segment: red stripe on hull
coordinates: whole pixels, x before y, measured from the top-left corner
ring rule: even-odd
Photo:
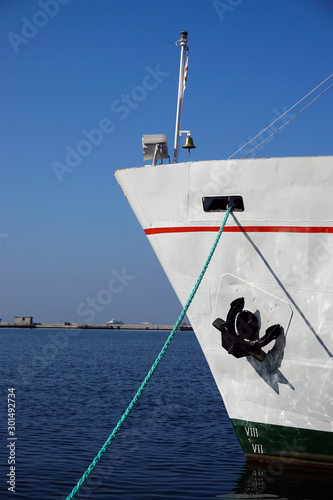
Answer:
[[[229,226],[224,228],[224,232],[276,232],[299,233],[333,233],[333,227],[323,227],[283,226],[245,226],[241,227],[237,226]],[[205,232],[217,232],[221,228],[218,226],[187,226],[183,227],[164,227],[148,228],[144,230],[146,235],[173,233]]]

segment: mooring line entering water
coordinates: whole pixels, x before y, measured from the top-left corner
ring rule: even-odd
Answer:
[[[206,271],[214,253],[223,231],[229,215],[234,207],[229,206],[227,210],[223,221],[199,277],[181,313],[177,321],[164,345],[133,399],[125,411],[107,440],[80,479],[66,500],[72,500],[89,477],[109,447],[139,399],[164,355],[180,325],[197,291]]]

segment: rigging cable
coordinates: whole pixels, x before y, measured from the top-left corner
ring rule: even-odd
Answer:
[[[328,80],[333,76],[333,73],[332,73],[318,85],[313,89],[306,95],[290,108],[276,119],[249,141],[230,156],[229,155],[228,160],[232,158],[239,152],[252,142],[264,132],[282,118],[299,104],[316,90]],[[263,143],[263,142],[267,141],[270,137],[283,128],[286,124],[290,122],[319,97],[325,93],[333,84],[331,84],[327,89],[320,94],[314,99],[291,119],[273,133],[263,141],[254,148],[248,153],[241,158],[242,159],[244,158]]]
[[[265,142],[276,133],[293,120],[303,111],[309,106],[322,95],[331,87],[333,86],[333,83],[328,87],[320,94],[309,103],[303,108],[295,115],[280,127],[277,129],[270,135],[260,143],[242,157],[240,158],[242,159],[246,157],[247,156],[258,147]]]

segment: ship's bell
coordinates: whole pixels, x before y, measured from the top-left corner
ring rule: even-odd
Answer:
[[[193,142],[193,138],[192,140],[191,136],[187,136],[185,140],[185,142],[182,148],[187,149],[188,149],[188,156],[190,156],[190,150],[196,148],[196,147]]]

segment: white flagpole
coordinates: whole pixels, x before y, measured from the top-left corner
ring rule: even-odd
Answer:
[[[176,125],[175,129],[174,152],[174,163],[177,163],[178,159],[178,152],[179,134],[182,112],[183,99],[184,87],[184,52],[189,49],[186,44],[187,42],[187,37],[188,33],[186,31],[182,31],[180,40],[178,41],[181,48],[180,67],[179,76],[178,97],[177,104]]]

